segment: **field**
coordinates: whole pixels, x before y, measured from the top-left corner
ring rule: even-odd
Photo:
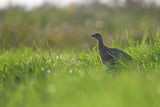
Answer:
[[[159,70],[160,58],[159,51],[160,53],[160,39],[156,38],[156,39],[149,42],[151,43],[145,46],[145,41],[146,37],[145,37],[137,47],[131,45],[124,50],[130,54],[131,54],[134,59],[134,61],[130,63],[121,63],[118,68],[110,69],[102,64],[99,58],[98,53],[96,47],[90,50],[78,52],[71,51],[67,51],[61,52],[55,51],[49,48],[44,50],[37,48],[35,49],[22,46],[13,49],[7,50],[1,50],[0,55],[0,100],[0,104],[4,107],[54,107],[91,107],[89,106],[97,107],[101,106],[103,107],[107,106],[112,107],[156,107],[160,106],[159,102],[160,98],[160,74]]]
[[[140,5],[134,4],[127,5],[123,7],[119,6],[115,7],[110,7],[96,2],[92,4],[82,5],[76,6],[72,5],[66,8],[58,8],[49,4],[44,4],[43,6],[30,10],[26,10],[20,7],[15,6],[0,10],[0,107],[160,107],[160,39],[159,35],[160,27],[160,8],[152,6],[145,8]],[[126,52],[132,56],[134,60],[128,62],[120,61],[120,63],[113,66],[107,66],[102,63],[99,55],[96,42],[90,35],[96,32],[99,32],[103,34],[103,38],[105,45],[118,48]],[[130,2],[134,0],[126,0]]]

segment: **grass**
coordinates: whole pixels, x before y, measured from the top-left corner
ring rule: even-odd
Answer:
[[[160,100],[160,57],[160,40],[157,36],[156,38],[146,45],[145,40],[146,36],[139,45],[130,45],[125,51],[129,53],[136,59],[132,62],[127,64],[125,63],[120,64],[120,68],[113,71],[104,66],[101,62],[96,48],[78,53],[79,52],[69,51],[59,52],[54,50],[48,49],[45,50],[41,49],[36,49],[24,47],[15,48],[8,50],[4,50],[6,49],[0,51],[0,105],[3,107],[107,107],[105,106],[112,107],[160,107],[159,99]]]
[[[160,39],[158,36],[159,26],[160,8],[156,8],[152,7],[148,8],[137,7],[136,5],[112,8],[104,5],[95,3],[90,5],[82,6],[71,6],[64,9],[60,9],[46,4],[39,8],[27,11],[19,7],[10,7],[7,9],[0,10],[0,106],[5,107],[93,107],[160,107],[160,93]],[[134,58],[134,61],[129,63],[121,62],[116,68],[118,69],[110,69],[106,66],[102,64],[98,54],[97,48],[89,49],[87,51],[88,43],[91,47],[94,45],[87,36],[95,32],[101,32],[104,37],[104,42],[124,50]],[[80,52],[71,50],[63,50],[67,48],[72,48],[78,50],[83,47],[84,50]],[[55,50],[48,48],[44,50],[47,40],[49,46],[54,47]],[[145,32],[143,39],[142,38],[143,32]],[[157,35],[153,33],[157,31]],[[18,46],[22,44],[25,46]]]

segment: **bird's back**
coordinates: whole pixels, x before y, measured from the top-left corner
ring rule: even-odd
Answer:
[[[105,48],[107,52],[108,49],[109,53],[113,56],[113,58],[117,59],[121,59],[130,60],[132,59],[132,57],[123,51],[119,49],[115,48],[106,48],[108,47]]]

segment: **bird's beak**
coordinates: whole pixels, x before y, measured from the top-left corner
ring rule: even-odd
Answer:
[[[96,36],[94,35],[94,34],[90,36],[92,37]]]

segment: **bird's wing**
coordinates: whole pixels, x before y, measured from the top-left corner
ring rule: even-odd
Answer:
[[[132,57],[126,53],[116,48],[109,48],[109,52],[114,58],[123,59],[132,59]]]

